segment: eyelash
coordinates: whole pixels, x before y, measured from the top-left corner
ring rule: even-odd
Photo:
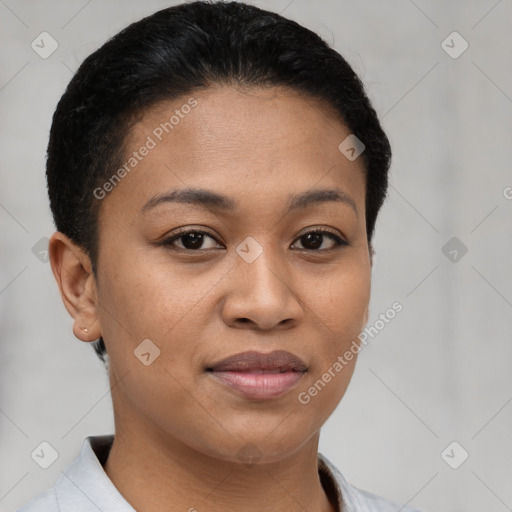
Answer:
[[[311,233],[326,235],[334,241],[335,243],[334,247],[327,249],[299,249],[299,250],[319,253],[332,251],[349,245],[348,242],[329,230],[323,229],[309,229],[294,240],[298,240]],[[189,234],[199,234],[206,235],[219,243],[209,232],[195,229],[191,229],[189,230],[183,231],[168,238],[162,241],[159,245],[160,245],[172,248],[170,249],[191,252],[205,252],[212,249],[190,249],[172,246],[175,241]]]

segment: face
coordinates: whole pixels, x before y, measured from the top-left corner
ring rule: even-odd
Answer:
[[[113,184],[103,187],[99,226],[98,276],[94,286],[98,304],[96,325],[104,339],[110,358],[110,373],[116,418],[129,418],[132,430],[158,435],[219,459],[236,460],[251,446],[265,462],[279,460],[295,452],[316,434],[343,397],[354,370],[355,356],[339,370],[339,357],[348,351],[367,322],[371,269],[365,226],[365,179],[362,159],[348,160],[337,147],[351,133],[325,105],[285,89],[240,89],[217,85],[151,108],[134,126],[126,142],[125,170]],[[214,365],[229,356],[249,351],[267,355],[275,350],[286,351],[303,361],[306,371],[288,365],[286,372],[244,371],[242,366],[228,368]],[[206,191],[202,194],[176,195],[190,188]],[[285,366],[287,360],[277,355],[278,365]],[[327,188],[334,192],[311,195]],[[252,361],[270,363],[262,356]]]

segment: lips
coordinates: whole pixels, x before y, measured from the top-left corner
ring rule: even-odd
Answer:
[[[307,371],[307,365],[298,357],[287,351],[280,350],[267,353],[252,351],[236,354],[211,365],[207,370],[218,382],[237,394],[249,399],[262,400],[278,398],[297,386],[301,378]]]
[[[236,354],[220,361],[212,365],[208,370],[213,371],[263,371],[294,371],[303,372],[307,370],[307,366],[300,358],[289,352],[282,350],[278,350],[266,354],[256,351],[252,351]]]

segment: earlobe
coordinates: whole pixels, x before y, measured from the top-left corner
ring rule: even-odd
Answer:
[[[373,263],[375,251],[371,243],[370,243],[368,247],[369,252],[370,270],[370,272],[373,268]],[[369,303],[366,309],[364,324],[363,328],[367,325],[369,317]]]
[[[369,247],[369,251],[370,267],[373,268],[373,264],[374,256],[375,252],[373,247],[370,243]]]
[[[57,282],[64,305],[74,320],[73,332],[76,337],[82,341],[89,342],[97,340],[101,335],[97,312],[98,308],[95,278],[93,273],[90,259],[83,249],[70,240],[66,235],[60,232],[55,232],[52,236],[49,243],[49,254],[52,271]]]

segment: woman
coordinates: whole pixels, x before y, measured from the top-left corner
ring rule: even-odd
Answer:
[[[350,485],[326,457],[318,453],[319,430],[343,397],[352,375],[368,313],[371,283],[372,239],[376,218],[385,197],[391,152],[387,138],[357,76],[345,60],[314,33],[278,15],[243,3],[193,2],[164,9],[127,27],[85,60],[70,83],[55,112],[48,146],[47,175],[51,207],[57,229],[49,244],[51,264],[65,306],[74,320],[74,336],[91,344],[109,369],[115,420],[115,436],[89,436],[84,442],[81,454],[52,487],[22,508],[22,512],[107,510],[118,511],[202,510],[285,511],[413,511]]]

